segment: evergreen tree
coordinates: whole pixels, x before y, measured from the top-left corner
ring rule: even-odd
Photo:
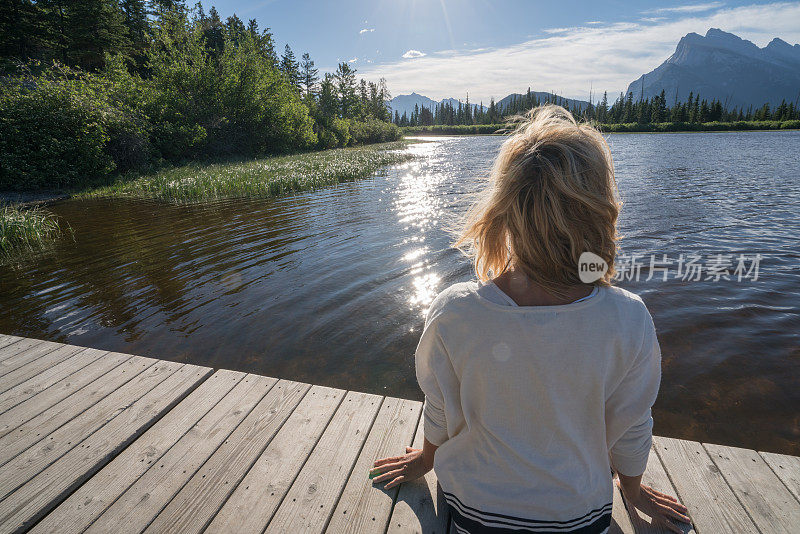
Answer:
[[[140,67],[144,66],[146,50],[149,43],[149,25],[145,0],[120,0],[120,7],[123,13],[123,22],[127,29],[128,36],[130,41],[130,53],[136,64]]]
[[[30,0],[3,0],[0,4],[0,57],[7,58],[14,58],[21,61],[31,58],[37,57],[46,44],[43,30],[44,16],[41,5]]]
[[[124,17],[119,5],[116,0],[71,0],[69,3],[67,33],[68,49],[67,56],[70,63],[87,70],[93,70],[101,68],[104,64],[104,54],[129,53],[131,44],[124,22]]]
[[[288,83],[299,92],[301,83],[300,76],[299,65],[295,58],[294,54],[289,45],[287,43],[284,50],[284,53],[281,58],[280,69],[283,73]]]
[[[358,97],[355,78],[356,70],[351,68],[348,63],[343,62],[338,65],[337,70],[334,75],[338,92],[340,108],[340,113],[343,118],[355,118],[358,108]]]
[[[333,75],[326,73],[323,78],[320,84],[318,102],[318,108],[323,118],[332,119],[338,117],[340,108],[335,82]]]
[[[626,100],[625,101],[624,113],[623,115],[622,122],[626,123],[630,123],[634,121],[633,93],[629,92]]]
[[[157,18],[161,18],[170,13],[178,13],[182,15],[186,13],[187,9],[184,0],[150,0],[150,7],[151,5],[150,13]]]
[[[601,123],[605,123],[608,119],[607,114],[608,116],[608,97],[607,91],[603,93],[603,97],[597,109],[597,120]]]
[[[203,26],[203,32],[206,44],[206,46],[217,54],[221,53],[224,47],[225,33],[225,29],[218,12],[215,7],[212,6],[206,19]]]
[[[309,53],[303,53],[302,60],[300,65],[302,82],[304,88],[307,95],[311,95],[314,93],[314,89],[319,79],[318,73],[318,69],[315,68],[315,64],[313,60],[311,60]]]
[[[225,34],[230,41],[236,45],[238,45],[245,36],[247,30],[244,24],[239,17],[234,14],[226,19],[225,26]]]

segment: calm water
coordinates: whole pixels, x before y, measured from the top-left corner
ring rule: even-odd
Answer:
[[[413,367],[413,354],[428,304],[446,285],[471,278],[471,269],[461,254],[449,248],[448,229],[467,208],[503,139],[495,137],[440,138],[411,148],[421,157],[375,178],[272,201],[233,201],[200,206],[172,206],[150,201],[63,201],[51,208],[74,229],[74,239],[64,239],[34,260],[0,268],[0,332],[16,334],[390,395],[420,398]],[[655,431],[659,434],[800,454],[800,161],[800,132],[610,136],[624,203],[621,221],[623,253],[646,257],[640,280],[620,283],[643,296],[654,317],[663,351],[663,383],[655,411]],[[718,254],[761,254],[758,280],[681,281],[672,270],[666,283],[659,272],[648,282],[650,254],[674,258],[700,253],[703,264]]]

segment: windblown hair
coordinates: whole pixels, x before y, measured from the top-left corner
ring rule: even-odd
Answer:
[[[544,105],[511,120],[517,124],[510,137],[504,142],[492,169],[489,186],[468,214],[466,223],[455,245],[472,257],[477,277],[483,281],[500,275],[511,267],[521,270],[534,282],[553,295],[563,296],[569,287],[580,284],[578,261],[583,252],[593,252],[608,262],[608,272],[594,285],[609,285],[614,275],[614,262],[618,240],[616,223],[620,208],[610,150],[601,133],[589,124],[578,124],[572,115],[560,106]]]

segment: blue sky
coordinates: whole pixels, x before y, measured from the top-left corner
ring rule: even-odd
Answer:
[[[280,49],[288,42],[298,57],[307,50],[321,70],[332,71],[339,61],[350,61],[360,75],[372,79],[385,77],[393,94],[406,94],[415,91],[437,99],[448,97],[464,98],[468,90],[472,102],[526,90],[529,85],[535,90],[554,91],[568,97],[587,98],[591,86],[596,94],[606,90],[612,95],[624,90],[629,82],[658,65],[671,54],[680,37],[691,31],[703,34],[711,27],[719,27],[763,46],[776,35],[792,44],[800,42],[800,2],[706,1],[691,2],[536,0],[355,0],[326,1],[288,0],[213,0],[223,18],[235,12],[242,20],[256,18],[261,27],[271,27]]]

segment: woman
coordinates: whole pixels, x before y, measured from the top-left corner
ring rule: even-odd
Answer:
[[[514,134],[504,142],[491,174],[491,185],[472,212],[456,246],[468,245],[479,281],[455,284],[441,293],[431,305],[416,355],[417,378],[424,395],[424,447],[377,461],[370,474],[389,488],[421,476],[434,468],[458,532],[533,532],[605,533],[611,523],[612,468],[626,501],[674,531],[682,532],[672,521],[689,521],[686,508],[670,497],[641,484],[652,441],[652,408],[660,383],[660,352],[651,316],[639,296],[611,285],[617,240],[616,225],[619,208],[610,150],[600,133],[590,125],[578,124],[564,108],[550,105],[536,108],[520,119]],[[580,281],[579,258],[583,252],[594,253],[607,263],[609,269],[589,285]]]

